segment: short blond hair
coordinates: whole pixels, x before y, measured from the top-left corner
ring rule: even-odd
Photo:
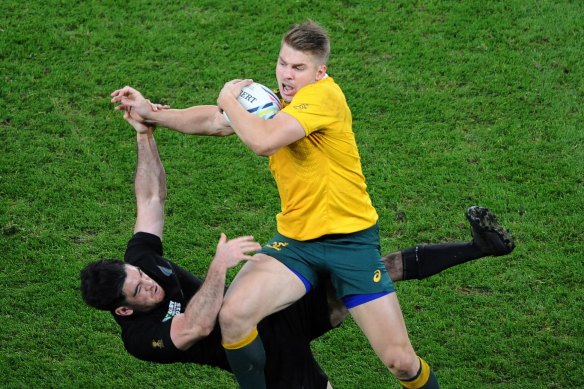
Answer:
[[[296,50],[310,53],[321,61],[323,65],[326,65],[330,54],[330,42],[328,34],[326,30],[314,21],[310,20],[301,24],[297,24],[291,27],[282,39],[282,43],[287,45]]]

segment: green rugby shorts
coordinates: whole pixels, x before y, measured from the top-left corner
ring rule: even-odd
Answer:
[[[273,257],[304,278],[314,287],[318,280],[319,275],[329,275],[339,298],[352,295],[372,294],[396,291],[381,258],[378,223],[369,228],[355,233],[326,235],[319,238],[307,241],[300,241],[288,238],[278,233],[261,249],[260,253]]]

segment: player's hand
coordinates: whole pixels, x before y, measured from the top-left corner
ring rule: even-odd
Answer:
[[[119,103],[119,105],[115,106],[115,110],[123,110],[130,114],[133,119],[142,122],[147,122],[151,117],[152,113],[165,109],[171,108],[168,105],[156,104],[145,98],[143,96],[139,91],[129,86],[128,85],[111,93],[111,102],[115,103]]]
[[[220,92],[217,101],[217,105],[221,108],[223,104],[230,100],[238,98],[241,92],[242,88],[249,85],[253,83],[253,79],[235,79],[224,84],[224,86]]]
[[[247,260],[253,260],[253,255],[250,255],[250,253],[257,251],[261,248],[260,244],[254,241],[253,236],[244,236],[228,240],[225,234],[221,233],[214,259],[214,261],[221,261],[228,268],[234,267],[242,261]]]
[[[130,111],[125,111],[124,114],[124,119],[135,129],[137,133],[148,133],[149,131],[153,131],[153,127],[148,125],[142,121],[135,119],[131,114],[131,108]]]

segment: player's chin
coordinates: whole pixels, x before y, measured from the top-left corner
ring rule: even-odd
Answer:
[[[286,103],[290,103],[294,96],[294,94],[283,92],[280,89],[280,94],[282,98]]]

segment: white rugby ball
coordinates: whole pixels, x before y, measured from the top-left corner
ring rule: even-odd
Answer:
[[[261,84],[255,82],[243,88],[237,100],[241,105],[244,108],[250,113],[265,120],[270,119],[283,108],[278,97],[268,88]],[[231,123],[225,111],[223,112],[224,116],[228,123]]]

